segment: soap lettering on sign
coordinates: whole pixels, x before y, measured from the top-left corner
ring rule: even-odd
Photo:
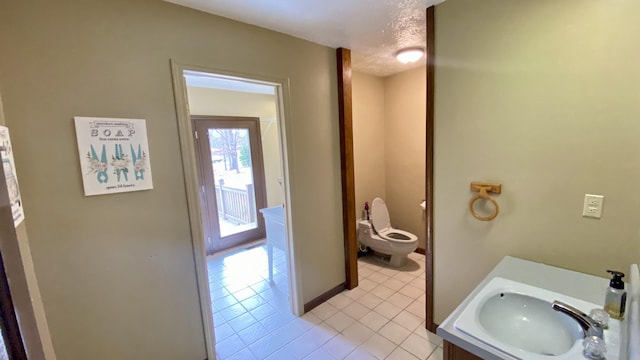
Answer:
[[[96,137],[100,135],[101,135],[105,138],[108,138],[112,136],[112,135],[116,137],[131,137],[135,134],[135,130],[127,130],[126,136],[125,134],[122,130],[118,130],[115,134],[109,129],[105,129],[100,132],[99,129],[92,129],[91,132],[91,137]],[[102,138],[100,138],[100,140],[105,140]]]

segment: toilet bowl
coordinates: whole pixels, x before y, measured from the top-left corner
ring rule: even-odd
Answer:
[[[400,267],[406,264],[409,254],[413,252],[417,249],[418,241],[417,236],[406,231],[395,229],[391,227],[389,214],[385,202],[380,198],[375,198],[372,203],[370,220],[362,220],[358,221],[358,241],[361,246],[366,246],[381,254],[390,255],[389,261],[389,265],[396,267]]]

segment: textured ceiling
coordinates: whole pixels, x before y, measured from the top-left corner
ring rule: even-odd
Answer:
[[[426,30],[425,9],[444,0],[277,0],[273,1],[261,0],[164,0],[174,3],[291,35],[333,48],[341,47],[351,49],[352,53],[352,66],[354,70],[380,76],[386,76],[426,64],[424,57],[414,64],[402,64],[395,59],[395,53],[400,49],[408,47],[426,47]]]

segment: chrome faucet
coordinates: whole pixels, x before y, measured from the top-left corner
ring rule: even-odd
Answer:
[[[589,316],[572,306],[562,302],[558,301],[554,301],[552,304],[552,308],[557,311],[561,312],[569,316],[578,322],[578,323],[583,330],[585,337],[595,336],[603,340],[603,332],[604,328],[603,324],[595,320]]]

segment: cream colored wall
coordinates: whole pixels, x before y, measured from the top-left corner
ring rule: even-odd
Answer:
[[[240,116],[259,117],[260,121],[262,147],[267,195],[267,202],[269,207],[283,204],[283,190],[278,180],[283,179],[279,139],[279,133],[276,113],[277,109],[275,95],[249,93],[200,87],[187,87],[189,106],[192,115]]]
[[[168,359],[202,360],[206,357],[203,327],[200,311],[171,76],[170,60],[242,73],[255,73],[288,79],[291,95],[286,119],[290,175],[294,253],[300,263],[303,301],[307,302],[344,281],[336,69],[335,50],[309,42],[157,0],[126,1],[70,0],[54,4],[43,0],[24,2],[3,2],[0,6],[0,84],[8,123],[12,132],[25,209],[29,217],[29,242],[55,352],[60,359]],[[154,179],[153,190],[91,197],[84,197],[73,122],[73,116],[133,117],[146,119]]]
[[[393,226],[410,232],[419,236],[419,248],[426,249],[426,232],[425,213],[419,206],[425,195],[426,74],[426,69],[418,68],[383,78],[356,72],[352,76],[353,96],[354,152],[356,200],[358,217],[365,201],[370,201],[376,197],[382,197],[387,205]]]
[[[426,222],[425,213],[419,205],[425,199],[426,149],[426,68],[420,67],[385,78],[385,144],[386,201],[393,226],[412,233],[418,237],[418,247],[426,249]]]
[[[537,1],[485,0],[449,0],[436,7],[435,140],[435,285],[435,322],[441,322],[505,254],[605,277],[609,268],[626,271],[630,264],[640,262],[640,229],[637,220],[640,216],[640,154],[638,144],[640,110],[638,98],[640,44],[637,40],[640,24],[637,20],[640,4],[634,1],[605,2],[592,0]],[[467,209],[470,181],[495,181],[503,184],[503,193],[495,197],[501,206],[500,216],[490,222],[481,222],[472,218]],[[584,193],[605,195],[602,219],[582,218]]]
[[[361,218],[365,202],[370,202],[376,197],[385,198],[385,143],[385,107],[384,78],[357,72],[352,72],[352,106],[353,128],[354,170],[356,209],[356,217]]]

